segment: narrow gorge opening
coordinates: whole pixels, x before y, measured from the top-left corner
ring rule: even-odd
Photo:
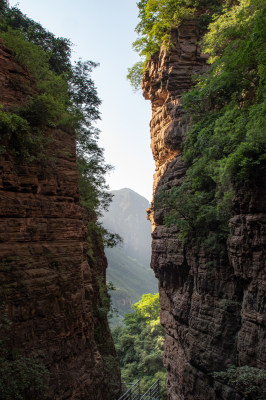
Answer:
[[[262,400],[266,397],[265,314],[265,197],[266,193],[265,44],[265,2],[261,0],[152,0],[107,2],[48,0],[44,3],[31,0],[20,0],[19,9],[14,0],[0,0],[0,347],[0,400],[40,399],[113,400]],[[129,49],[131,42],[138,56]]]

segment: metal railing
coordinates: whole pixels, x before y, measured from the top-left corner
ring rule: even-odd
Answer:
[[[140,382],[139,380],[132,384],[127,384],[131,386],[130,387],[119,399],[120,400],[140,400],[141,396],[140,391]]]
[[[160,400],[160,383],[157,379],[143,395],[140,392],[140,382],[139,380],[132,384],[128,384],[126,385],[131,387],[117,400]]]
[[[158,379],[145,393],[146,394],[142,395],[140,399],[143,400],[160,400],[160,383]]]

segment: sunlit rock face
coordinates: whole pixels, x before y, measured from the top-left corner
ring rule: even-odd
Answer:
[[[99,310],[99,301],[100,297],[99,282],[105,280],[105,272],[107,264],[102,245],[94,234],[88,242],[87,222],[89,218],[79,204],[78,174],[76,166],[75,136],[58,129],[47,132],[53,139],[52,145],[53,158],[47,162],[26,164],[18,161],[9,155],[1,155],[0,160],[0,286],[1,306],[4,302],[6,313],[12,322],[10,333],[12,337],[12,346],[23,354],[35,356],[44,363],[51,372],[49,399],[113,400],[116,396],[115,383],[119,383],[120,379],[114,348],[106,318]],[[1,43],[0,48],[0,103],[8,110],[15,105],[21,105],[34,90],[34,85],[28,73],[15,62],[11,52]],[[103,362],[109,357],[113,361],[112,368]]]
[[[212,373],[226,368],[228,364],[253,366],[265,369],[265,304],[263,300],[265,293],[265,200],[266,190],[265,177],[262,176],[260,185],[253,191],[244,190],[235,194],[233,205],[233,216],[231,220],[232,232],[228,241],[227,254],[211,253],[204,249],[197,250],[188,245],[184,246],[178,239],[174,228],[163,227],[164,209],[157,209],[154,214],[149,211],[149,217],[153,225],[152,258],[151,264],[159,281],[161,309],[161,318],[166,334],[164,361],[168,373],[167,382],[169,400],[215,400],[240,400],[241,398],[232,388],[212,378]],[[154,176],[154,195],[164,188],[168,189],[181,183],[184,177],[186,168],[181,156],[181,145],[184,140],[189,122],[188,117],[184,118],[181,103],[181,94],[191,87],[191,76],[206,71],[206,56],[202,54],[198,42],[201,34],[192,22],[185,22],[179,29],[172,32],[172,46],[167,50],[163,49],[151,59],[144,74],[143,87],[144,97],[150,100],[152,105],[151,136],[151,146],[156,164],[156,170]]]

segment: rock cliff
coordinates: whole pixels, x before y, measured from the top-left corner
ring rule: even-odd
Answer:
[[[163,224],[165,209],[156,209],[154,213],[149,210],[149,218],[153,224],[152,259],[151,264],[159,281],[161,309],[161,321],[166,333],[164,363],[168,373],[167,386],[170,400],[189,400],[195,399],[208,400],[221,399],[240,400],[240,396],[229,386],[212,377],[212,372],[223,370],[230,364],[240,366],[244,365],[265,368],[266,357],[265,350],[265,264],[265,198],[265,175],[254,188],[243,188],[235,194],[231,222],[231,233],[227,246],[227,254],[222,255],[218,252],[211,252],[203,248],[199,250],[179,241],[174,228],[166,228]],[[171,39],[172,46],[167,50],[163,48],[149,60],[143,81],[143,96],[152,103],[151,138],[151,146],[156,164],[156,171],[154,175],[154,195],[164,188],[168,189],[181,183],[185,175],[186,167],[181,157],[181,148],[188,126],[188,117],[184,118],[181,102],[181,94],[190,88],[192,75],[202,73],[206,68],[206,56],[202,54],[198,44],[200,33],[193,22],[188,21],[172,32]]]
[[[75,136],[60,129],[50,129],[45,133],[53,139],[48,152],[49,160],[41,163],[24,163],[8,154],[0,154],[0,194],[1,198],[0,215],[1,220],[0,237],[0,299],[12,324],[10,333],[13,348],[25,354],[36,357],[44,363],[51,373],[49,399],[81,399],[92,400],[115,399],[118,387],[113,383],[120,382],[119,371],[114,348],[105,313],[100,306],[101,296],[106,296],[104,286],[107,263],[102,244],[94,233],[88,235],[87,224],[89,217],[79,203],[79,188],[76,161]],[[11,52],[1,42],[0,51],[0,101],[5,110],[27,101],[28,94],[34,90],[34,84],[29,75],[14,59]]]

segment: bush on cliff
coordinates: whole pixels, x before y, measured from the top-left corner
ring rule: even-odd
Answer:
[[[0,400],[26,400],[34,399],[43,400],[47,399],[49,375],[49,373],[45,366],[35,359],[31,357],[24,357],[12,347],[12,343],[10,335],[11,331],[10,330],[12,324],[8,318],[5,309],[5,305],[1,303],[0,310],[0,334],[1,332],[0,346]]]
[[[226,371],[213,373],[213,376],[219,380],[234,387],[235,390],[240,394],[242,399],[249,400],[265,400],[266,394],[266,371],[258,368],[247,366],[237,367],[231,364]]]
[[[47,128],[62,128],[76,135],[77,143],[78,168],[80,173],[80,186],[83,205],[91,213],[99,213],[101,209],[107,207],[111,199],[104,177],[111,167],[105,164],[103,151],[97,144],[99,132],[93,123],[100,118],[99,106],[101,102],[91,76],[92,70],[98,65],[93,62],[79,60],[72,65],[70,61],[71,51],[71,43],[68,39],[57,38],[39,24],[22,14],[20,10],[15,7],[10,8],[7,2],[2,0],[0,4],[0,32],[5,44],[13,51],[18,63],[28,70],[36,88],[35,92],[31,87],[25,88],[30,92],[28,101],[24,106],[5,110],[1,109],[0,116],[1,153],[8,152],[20,158],[26,162],[39,161],[45,158],[53,156],[53,146],[47,146],[53,140]],[[20,85],[14,81],[14,85]]]
[[[137,3],[139,11],[139,17],[140,21],[135,30],[139,36],[133,44],[134,51],[135,49],[142,59],[130,68],[127,76],[133,88],[137,90],[141,88],[142,74],[147,62],[153,54],[155,54],[163,43],[166,48],[171,46],[170,37],[171,30],[178,27],[183,20],[188,19],[193,19],[197,10],[205,10],[197,18],[199,26],[205,30],[213,14],[221,9],[222,0],[142,0]]]

